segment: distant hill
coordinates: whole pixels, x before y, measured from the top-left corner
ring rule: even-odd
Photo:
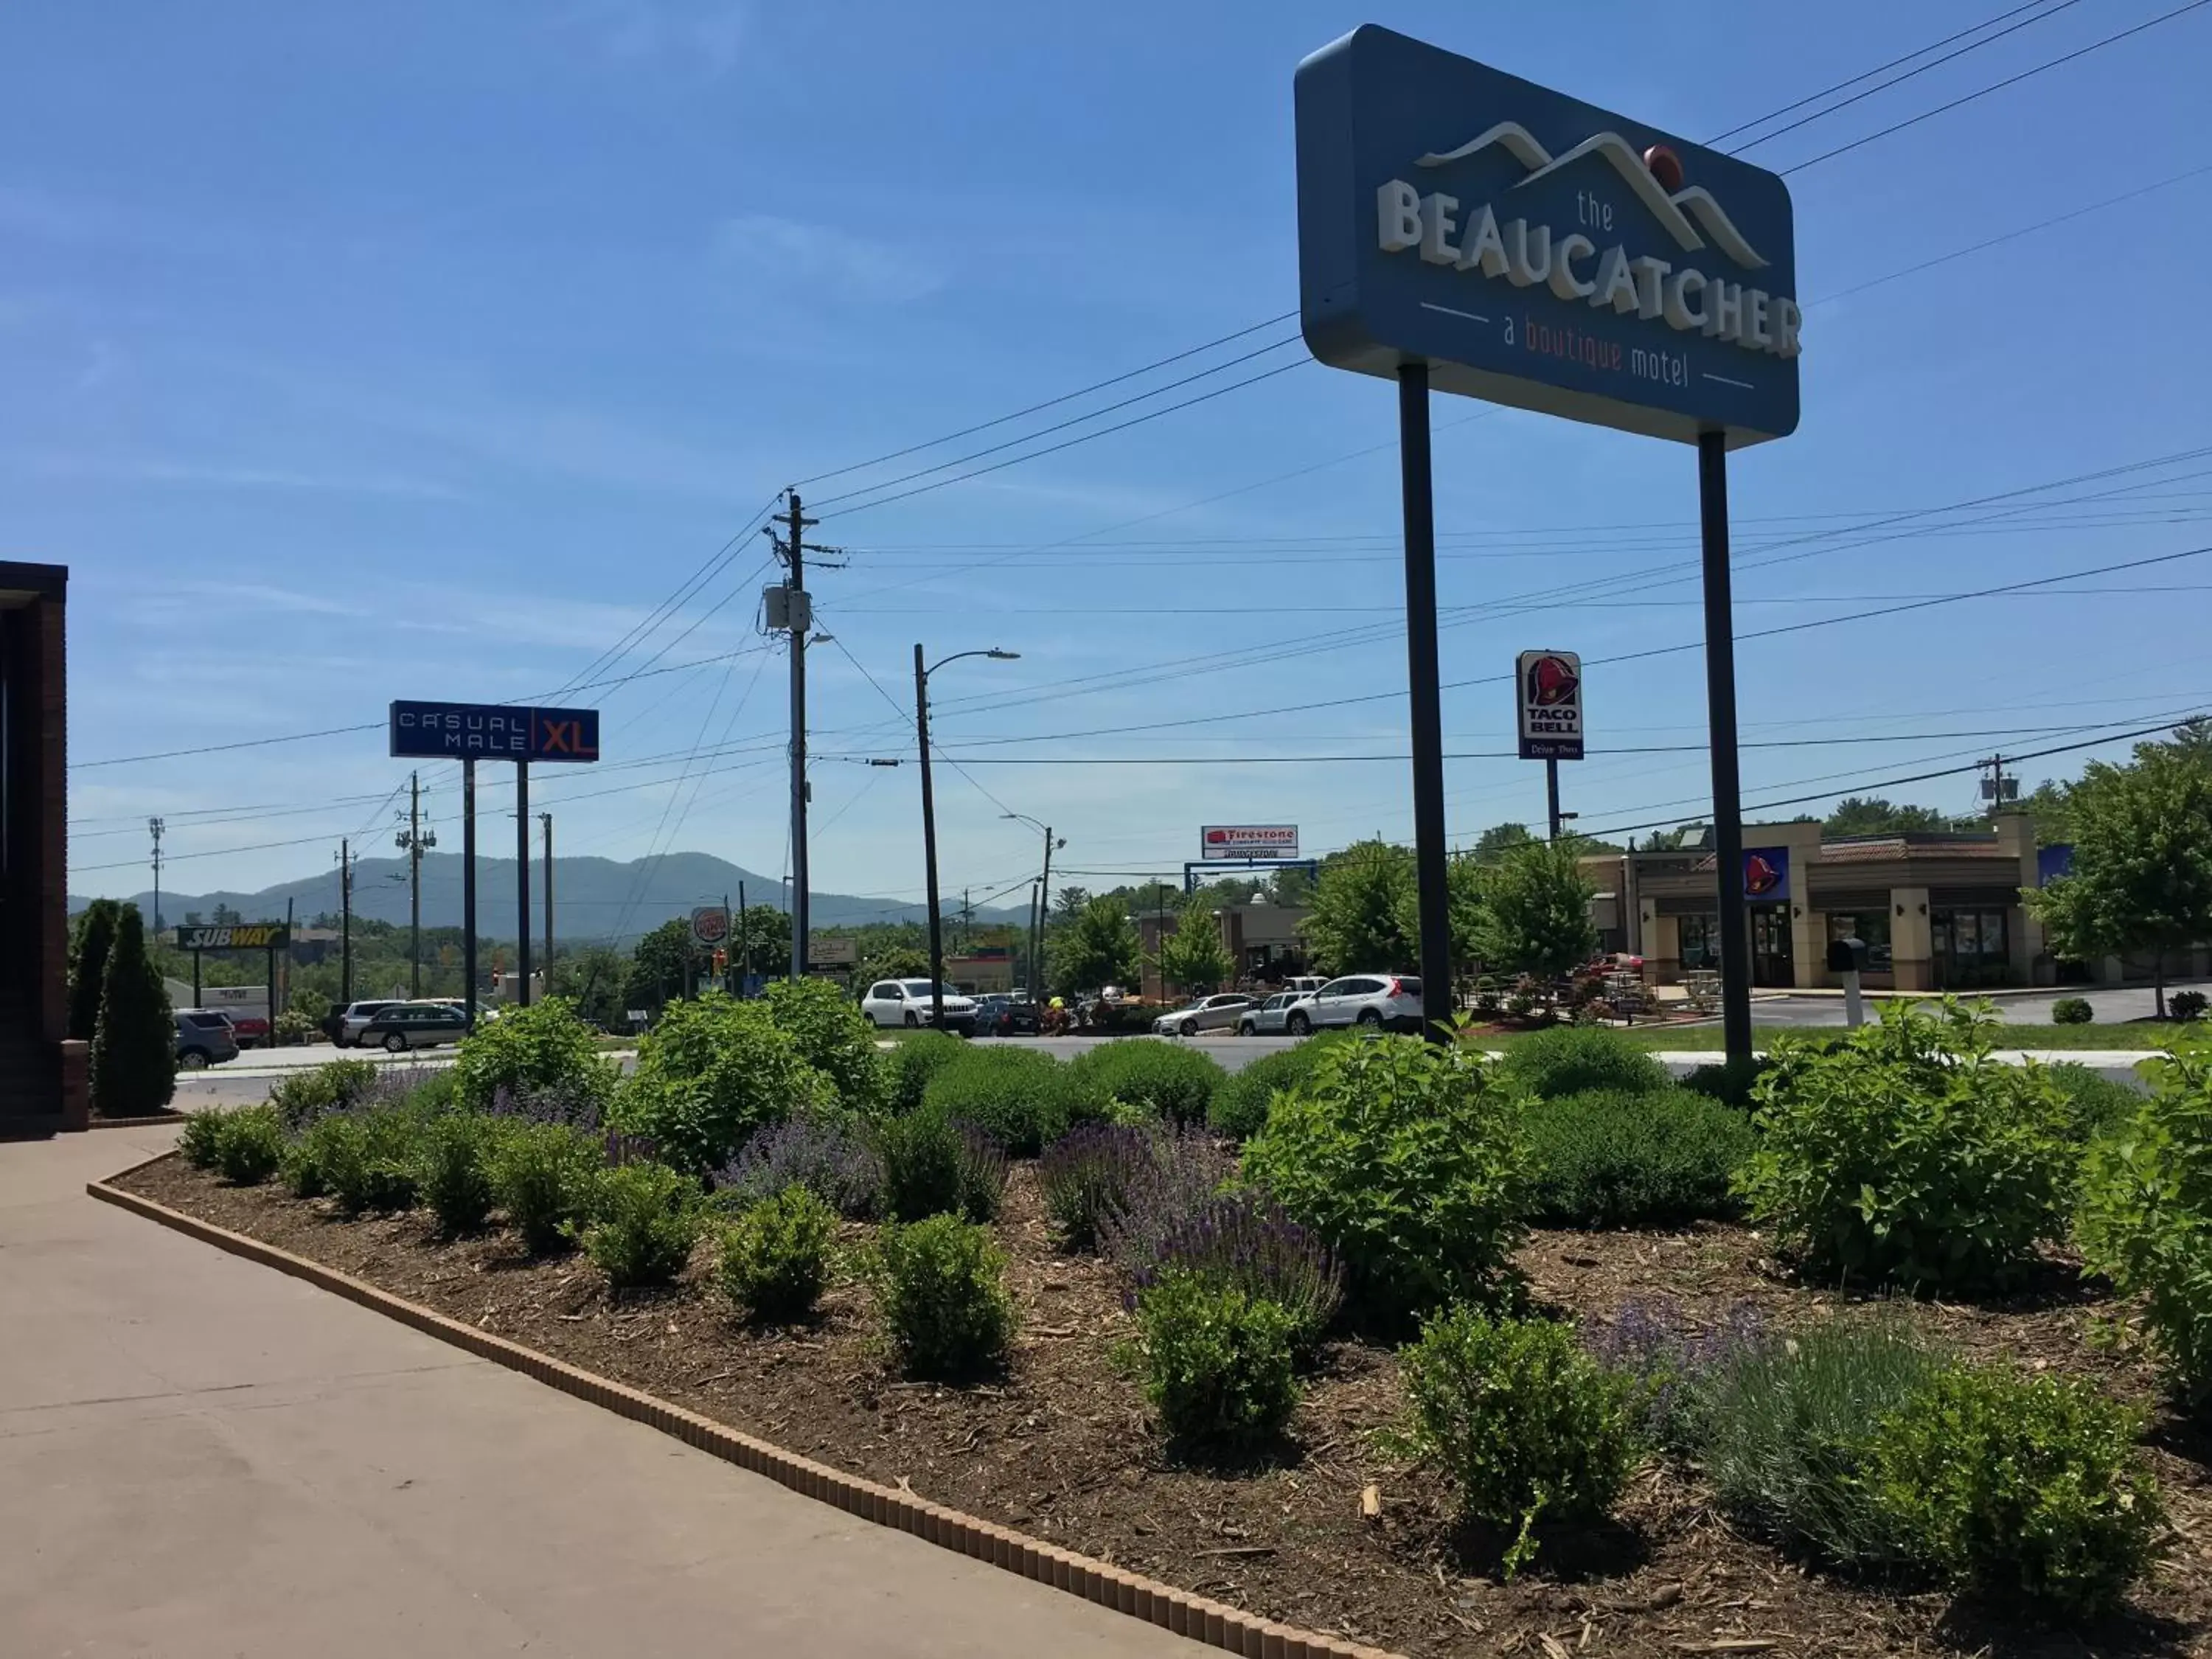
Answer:
[[[624,863],[595,857],[556,857],[553,872],[556,933],[562,939],[604,939],[612,933],[623,944],[700,905],[738,901],[741,884],[746,903],[788,908],[786,884],[703,853],[675,853]],[[207,918],[222,904],[250,921],[283,919],[289,898],[299,921],[340,908],[336,866],[328,872],[252,892],[161,893],[161,913],[171,927],[193,910]],[[364,858],[355,865],[355,914],[403,925],[410,915],[406,861],[401,858]],[[511,938],[515,934],[516,861],[479,854],[477,860],[478,930],[481,936]],[[811,897],[811,923],[817,928],[927,919],[925,905],[817,891]],[[422,859],[422,902],[423,925],[459,927],[462,921],[462,859],[457,854],[430,853]],[[542,935],[544,866],[533,860],[531,872],[532,933]],[[1021,908],[977,908],[977,919],[996,922],[1024,920]],[[131,896],[150,916],[151,890]],[[89,902],[73,895],[67,902],[73,915]]]

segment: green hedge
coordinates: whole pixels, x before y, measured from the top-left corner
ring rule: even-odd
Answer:
[[[1180,1124],[1205,1122],[1215,1095],[1229,1076],[1217,1061],[1200,1050],[1147,1038],[1118,1040],[1097,1045],[1069,1062],[1069,1068],[1097,1094],[1141,1109],[1145,1115]]]
[[[1078,1123],[1103,1116],[1107,1102],[1091,1078],[1040,1051],[1025,1048],[971,1047],[938,1069],[924,1091],[926,1109],[985,1130],[1016,1157],[1032,1157]]]
[[[1532,1103],[1527,1119],[1534,1164],[1530,1218],[1545,1225],[1595,1227],[1660,1225],[1735,1215],[1742,1207],[1731,1191],[1731,1178],[1755,1148],[1755,1136],[1745,1115],[1702,1094],[1671,1087],[1649,1092],[1593,1091]]]

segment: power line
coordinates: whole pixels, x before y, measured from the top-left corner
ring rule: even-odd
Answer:
[[[2100,40],[1841,145],[1802,161],[1778,170],[1781,176],[1789,176],[1941,115],[2200,9],[2212,0],[2186,0],[2185,3],[2160,15]]]

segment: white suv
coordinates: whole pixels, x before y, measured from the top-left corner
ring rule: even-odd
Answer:
[[[1292,1006],[1285,1021],[1287,1030],[1302,1036],[1316,1029],[1355,1025],[1369,1029],[1419,1032],[1423,1024],[1422,984],[1419,979],[1400,975],[1375,974],[1346,975],[1329,981],[1309,999]]]
[[[878,1027],[919,1027],[936,1024],[932,982],[925,978],[899,981],[883,981],[873,983],[860,1003],[863,1013]],[[972,1037],[978,1015],[974,1000],[947,991],[942,994],[942,1028]]]

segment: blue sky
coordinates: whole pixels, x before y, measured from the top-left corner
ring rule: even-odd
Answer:
[[[782,868],[784,662],[759,650],[756,514],[781,485],[1000,415],[1295,307],[1290,82],[1301,56],[1373,20],[1700,139],[1988,16],[1983,5],[1703,6],[1661,27],[1648,7],[813,6],[610,0],[457,8],[395,1],[375,10],[265,4],[15,8],[0,25],[0,556],[71,566],[73,891],[143,888],[144,815],[167,815],[172,889],[249,888],[329,868],[341,834],[389,851],[394,763],[377,730],[179,760],[95,765],[114,757],[377,721],[392,696],[520,699],[568,684],[734,536],[741,554],[612,672],[719,659],[601,692],[606,762],[665,761],[539,779],[564,852],[629,858],[674,846]],[[940,746],[1003,762],[939,774],[944,883],[982,898],[1031,872],[1037,838],[1002,809],[1052,821],[1074,872],[1176,868],[1206,821],[1297,822],[1310,851],[1410,827],[1402,764],[1230,764],[1237,756],[1395,753],[1405,730],[1392,390],[1310,364],[1120,434],[870,511],[832,503],[816,537],[851,554],[811,584],[834,645],[812,653],[817,886],[911,899],[921,890],[915,772],[859,763],[906,753],[912,649],[1016,648],[1021,662],[957,664],[936,688]],[[2212,445],[2212,332],[2202,325],[2212,173],[1823,304],[1877,277],[2203,166],[2201,70],[2212,54],[2210,8],[1793,175],[1806,344],[1800,432],[1734,460],[1740,632],[2204,546],[2207,458],[1850,537],[1850,526]],[[2186,558],[2049,594],[1959,603],[1741,646],[1746,738],[1753,804],[2091,737],[2206,702],[2205,561]],[[1603,657],[1698,639],[1697,588],[1677,572],[1615,582],[1603,602],[1527,612],[1547,592],[1693,557],[1695,465],[1681,447],[1439,398],[1437,458],[1446,680],[1494,676],[1535,645]],[[1589,672],[1592,749],[1565,776],[1567,803],[1592,830],[1698,811],[1705,787],[1701,659],[1686,652]],[[2169,9],[2144,0],[2092,0],[1748,153],[1783,167]],[[1449,770],[1453,834],[1542,814],[1540,766],[1468,758]],[[1504,686],[1447,693],[1449,748],[1510,747]],[[1038,426],[1287,337],[1288,323],[1027,424]],[[816,501],[1017,434],[1015,425],[807,491]],[[1886,792],[1965,811],[1972,775]],[[1157,401],[1170,402],[1301,357],[1290,345]],[[1270,662],[1202,660],[1290,640],[1309,647]],[[432,769],[433,814],[457,810],[455,768]],[[2073,773],[2088,751],[2026,764],[2027,777]],[[1173,757],[1206,764],[1092,766],[1080,758]],[[1261,708],[1266,718],[1128,730]]]

